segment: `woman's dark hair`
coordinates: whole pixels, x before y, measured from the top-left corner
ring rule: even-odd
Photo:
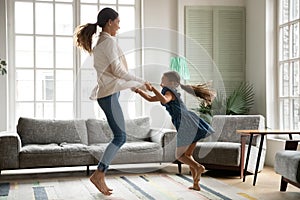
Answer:
[[[104,8],[98,13],[97,20],[96,24],[100,26],[102,28],[104,27],[109,20],[115,20],[119,15],[116,11],[111,8],[107,8],[109,7],[105,8]]]
[[[177,72],[173,71],[168,71],[170,72],[165,72],[163,75],[168,78],[169,81],[172,81],[176,83],[176,86],[180,85],[182,89],[186,91],[186,92],[202,99],[206,102],[206,104],[210,105],[216,96],[216,92],[215,91],[211,89],[211,83],[207,83],[195,85],[184,85],[180,83],[180,76]]]
[[[98,14],[97,18],[97,22],[93,24],[92,23],[88,23],[84,25],[79,25],[75,30],[74,36],[75,44],[78,48],[81,48],[89,53],[93,52],[92,51],[92,38],[95,33],[96,33],[97,29],[97,25],[102,28],[106,25],[109,20],[115,20],[119,15],[114,9],[106,7],[108,8],[103,8]]]

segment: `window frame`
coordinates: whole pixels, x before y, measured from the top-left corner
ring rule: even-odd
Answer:
[[[65,3],[72,4],[73,12],[73,31],[77,25],[81,24],[80,19],[80,8],[81,4],[80,0],[73,0],[71,3],[67,2],[57,2],[53,0],[44,1],[34,0],[14,0],[7,2],[7,24],[8,32],[7,36],[8,52],[8,56],[7,60],[10,65],[10,70],[8,76],[8,92],[9,106],[8,110],[9,114],[8,127],[9,130],[14,130],[17,122],[17,110],[16,106],[18,102],[16,98],[16,74],[15,51],[16,53],[15,44],[15,36],[18,35],[15,31],[15,13],[14,8],[15,2],[34,2],[32,3],[41,2],[46,2],[53,3],[53,7],[57,3]],[[82,53],[74,45],[73,50],[73,63],[74,67],[70,69],[73,73],[73,85],[77,86],[73,90],[72,104],[73,108],[73,118],[81,118],[81,102],[80,85],[79,81],[74,81],[80,77],[81,58]],[[120,6],[133,6],[135,10],[136,16],[141,16],[141,7],[142,3],[141,0],[135,0],[133,5],[120,4],[118,0],[116,0],[115,7],[117,11]],[[141,17],[135,17],[135,28],[137,29],[141,28]],[[34,118],[37,114],[36,112],[38,100],[35,98],[31,101],[34,105]],[[113,4],[101,4],[101,0],[97,0],[98,10],[104,6],[113,6]],[[136,59],[140,63],[137,63],[138,66],[142,66],[142,55],[140,54]],[[33,65],[34,75],[36,80],[36,67],[37,66]],[[50,37],[54,38],[61,36],[54,33]],[[59,70],[62,68],[56,69],[54,68],[55,63],[53,63],[53,73],[55,70]],[[35,37],[38,35],[33,32],[32,36]],[[136,40],[141,40],[141,35],[140,37],[139,35]],[[34,94],[36,92],[36,86],[34,86]],[[54,99],[52,102],[57,103],[58,101]],[[97,16],[89,22],[92,23]],[[53,52],[55,55],[55,47],[53,47]],[[53,112],[55,112],[55,105],[53,108]],[[141,41],[137,43],[141,46]],[[35,20],[32,25],[35,26]],[[34,79],[34,85],[37,83]],[[53,16],[54,21],[56,16]],[[35,46],[34,48],[34,55],[35,53]],[[33,3],[33,9],[35,6]]]
[[[293,87],[295,86],[292,80],[294,76],[293,69],[293,64],[298,63],[297,67],[298,71],[298,92],[300,92],[300,79],[299,75],[300,65],[300,19],[300,14],[298,13],[298,17],[293,19],[290,18],[291,4],[291,0],[288,0],[288,20],[282,23],[281,22],[282,11],[281,4],[282,0],[278,0],[277,9],[277,30],[278,34],[277,41],[277,63],[278,75],[277,73],[278,81],[278,99],[279,125],[279,129],[288,129],[292,130],[299,129],[299,121],[297,126],[296,121],[300,120],[299,113],[298,116],[298,120],[296,119],[294,106],[298,103],[299,108],[300,100],[300,96],[293,93]],[[296,45],[298,48],[298,54],[295,56],[290,56],[294,51],[292,41],[292,36],[295,32],[290,29],[296,24],[297,24],[298,41]],[[284,58],[283,51],[284,53],[284,47],[282,47],[284,35],[280,35],[284,28],[288,28],[288,51],[285,52],[288,53],[287,58]],[[284,72],[283,65],[287,65],[288,75],[288,80],[283,80],[284,75],[286,75]],[[298,12],[300,11],[300,3],[298,3]],[[283,84],[287,84],[287,88],[285,89]],[[298,112],[300,112],[300,109],[298,108]],[[285,112],[287,114],[285,117]],[[285,102],[287,102],[285,106]],[[296,101],[296,103],[293,102]]]

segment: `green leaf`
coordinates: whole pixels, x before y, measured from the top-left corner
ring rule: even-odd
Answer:
[[[7,61],[1,60],[0,64],[1,62],[1,65],[6,66],[7,65],[6,62]]]
[[[235,90],[234,91],[231,96],[227,99],[227,107],[226,114],[230,115],[231,114],[248,114],[254,103],[254,98],[253,85],[250,84],[246,82],[242,82],[239,87]]]
[[[7,62],[1,59],[0,60],[0,71],[2,75],[7,74],[7,69],[6,71],[5,67],[7,64],[5,63]]]
[[[7,74],[7,70],[4,68],[0,67],[0,71],[2,75]]]

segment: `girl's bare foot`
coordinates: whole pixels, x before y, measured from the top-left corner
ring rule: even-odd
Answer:
[[[99,191],[105,195],[111,195],[112,193],[112,189],[108,188],[105,182],[105,178],[104,180],[105,175],[104,172],[102,172],[98,170],[96,170],[92,175],[90,178],[90,180],[96,187]]]
[[[202,165],[198,165],[197,169],[194,169],[190,167],[191,173],[192,171],[193,181],[194,181],[193,186],[189,187],[189,189],[194,189],[192,190],[200,191],[201,189],[199,185],[200,178],[202,173],[205,171],[205,167]]]
[[[199,181],[202,173],[205,171],[205,167],[202,165],[200,163],[195,171],[196,171],[194,182],[197,182],[197,185]]]
[[[194,185],[188,188],[192,190],[200,191],[201,189],[198,183],[196,185],[194,182]]]
[[[196,170],[192,167],[189,167],[190,171],[194,181],[195,181]]]
[[[201,189],[199,185],[200,178],[201,174],[205,171],[205,169],[203,165],[199,165],[199,168],[198,166],[197,170],[191,167],[190,168],[191,173],[193,178],[194,184],[193,182],[193,186],[189,187],[189,189],[196,190],[196,191],[200,191]]]

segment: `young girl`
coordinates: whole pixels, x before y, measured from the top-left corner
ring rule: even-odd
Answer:
[[[135,92],[141,95],[145,99],[151,102],[160,101],[162,105],[166,107],[166,109],[169,113],[172,119],[172,122],[175,127],[177,131],[177,139],[176,158],[183,163],[189,165],[193,178],[194,184],[189,188],[199,191],[200,189],[199,183],[201,174],[205,171],[205,167],[194,160],[192,156],[196,145],[197,141],[208,136],[209,135],[214,132],[210,125],[206,123],[203,119],[199,118],[195,113],[188,110],[183,102],[180,97],[180,95],[177,91],[176,88],[180,85],[182,89],[195,96],[199,97],[203,99],[209,104],[211,103],[215,96],[214,92],[208,89],[205,84],[196,86],[184,85],[180,84],[180,77],[178,73],[174,71],[170,71],[163,74],[161,81],[162,92],[160,92],[149,83],[145,84],[147,89],[155,94],[155,96],[150,96],[145,92],[139,89],[136,89]]]

